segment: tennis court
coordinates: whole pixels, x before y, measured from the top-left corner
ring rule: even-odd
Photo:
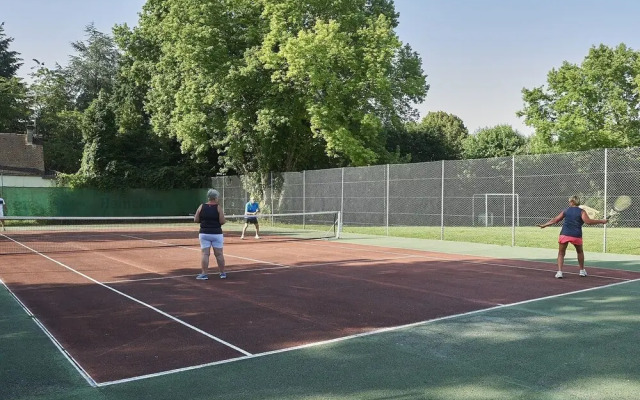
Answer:
[[[183,375],[189,371],[226,368],[234,372],[232,365],[254,359],[282,360],[277,354],[303,352],[423,326],[430,321],[444,321],[541,299],[617,286],[640,278],[637,271],[588,266],[589,278],[568,274],[564,280],[553,279],[554,263],[549,260],[533,260],[442,252],[388,246],[376,241],[336,239],[323,228],[323,239],[306,235],[302,237],[267,230],[262,240],[239,240],[236,232],[230,232],[225,249],[228,280],[195,281],[199,260],[196,226],[190,225],[117,229],[88,227],[86,223],[75,229],[68,228],[4,231],[1,238],[0,277],[8,290],[49,336],[88,387],[124,388],[134,383]],[[271,364],[276,370],[292,366]],[[346,361],[353,355],[346,353],[341,355]]]

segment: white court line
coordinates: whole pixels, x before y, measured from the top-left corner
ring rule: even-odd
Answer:
[[[328,266],[347,264],[360,261],[363,262],[373,262],[370,260],[348,260],[323,263],[299,265],[293,265],[277,264],[265,261],[238,256],[232,255],[225,253],[225,257],[230,257],[253,261],[264,264],[271,264],[275,266],[271,267],[257,268],[252,268],[233,270],[229,272],[234,274],[238,273],[247,272],[268,271],[286,269],[298,269],[325,266],[330,265]],[[193,274],[185,274],[181,275],[177,275],[163,276],[151,278],[146,278],[126,279],[103,282],[106,284],[149,281],[172,279],[177,279],[187,277],[193,277]],[[378,259],[372,261],[376,262],[380,262],[398,260],[408,258],[415,258],[418,256],[410,255],[402,257],[397,257]]]
[[[392,259],[409,258],[421,258],[458,263],[504,267],[513,269],[517,269],[548,272],[549,270],[541,268],[518,266],[506,264],[467,260],[461,259],[451,259],[423,254],[409,254],[401,252],[382,250],[370,250],[365,250],[370,253],[372,252],[390,255],[403,256]],[[306,241],[300,241],[302,244],[316,247],[339,248],[351,250],[363,250],[361,245],[355,245],[359,247],[340,245],[330,245],[322,244],[320,240],[312,242]],[[299,267],[276,263],[239,256],[230,255],[228,256],[250,261],[272,265],[284,268],[301,268]],[[128,235],[121,235],[123,236],[135,239],[158,243],[166,245],[172,245],[172,243]],[[627,281],[628,279],[603,275],[589,275],[590,277],[623,281]],[[323,263],[309,266],[336,265],[340,262]],[[191,247],[181,246],[174,246],[195,251],[200,251],[200,249]],[[532,261],[547,264],[555,265],[551,263],[536,261]],[[571,275],[577,275],[577,273],[565,272]],[[464,254],[452,254],[450,255],[465,256]],[[516,259],[519,261],[532,262],[527,260]],[[415,249],[418,252],[426,252],[423,250]],[[370,246],[374,248],[380,246]],[[471,257],[476,257],[469,255],[465,255]],[[383,260],[374,260],[377,261],[385,261]],[[234,273],[241,271],[233,271]],[[492,274],[488,271],[487,274]]]
[[[263,357],[275,354],[282,353],[341,342],[358,338],[386,333],[434,323],[442,321],[452,320],[505,308],[513,307],[535,302],[577,294],[636,282],[640,282],[640,278],[628,281],[615,283],[609,285],[579,290],[573,292],[565,293],[538,298],[505,305],[501,304],[493,307],[427,320],[396,326],[378,329],[361,333],[287,348],[260,353],[256,353],[248,356],[235,358],[177,369],[171,370],[119,380],[100,383],[97,386],[101,387],[125,383],[167,375],[192,370],[234,362]]]
[[[9,288],[1,278],[0,282],[14,299],[23,309],[26,313],[44,333],[51,341],[54,345],[73,366],[84,379],[88,382],[90,386],[94,387],[98,386],[96,382],[81,366],[63,347],[57,340],[30,310]]]
[[[262,271],[286,269],[309,268],[330,265],[337,265],[354,262],[354,260],[337,261],[322,263],[302,265],[298,266],[272,262],[258,259],[234,255],[226,252],[224,254],[225,257],[230,257],[262,264],[272,265],[274,267],[268,268],[253,268],[241,270],[233,270],[232,273],[247,272]],[[175,245],[172,243],[158,240],[154,240],[132,235],[120,235],[128,238],[166,245],[183,249],[201,252],[200,248],[189,247],[180,245]],[[152,278],[146,278],[131,280],[122,280],[107,282],[105,283],[133,282],[151,280],[158,280],[179,278],[193,275],[180,275],[175,276]],[[406,258],[415,258],[420,256],[406,254],[401,254],[400,257],[387,258],[372,260],[360,260],[363,261],[375,261],[373,262],[396,260]]]
[[[462,317],[513,306],[590,291],[640,281],[640,278],[598,287],[591,288],[539,298],[524,301],[505,305],[501,304],[496,306],[459,314],[397,326],[378,329],[371,331],[293,347],[266,352],[253,354],[241,351],[246,356],[204,364],[166,371],[119,380],[100,383],[95,386],[100,387],[124,383],[191,370],[217,365],[260,357],[323,345],[335,343],[352,339],[394,331],[446,320]],[[145,304],[130,296],[120,292],[89,277],[20,243],[16,242],[22,246],[90,280],[137,302]],[[399,255],[409,258],[415,257],[422,258],[428,258],[456,262],[461,261],[423,255],[417,255],[378,250],[371,250],[372,252]],[[276,266],[276,268],[264,268],[268,269],[301,268],[250,258],[230,255],[228,256]],[[464,261],[471,263],[540,270],[536,268],[517,267],[503,264]],[[123,235],[132,238],[165,244],[171,243],[141,238],[133,236]],[[179,320],[147,304],[147,306],[174,320]],[[183,246],[174,246],[199,252],[201,249]],[[359,248],[344,246],[338,247],[354,250]],[[309,245],[329,247],[329,246],[309,243]],[[207,336],[209,336],[206,332],[202,332]],[[336,263],[325,263],[329,265]],[[200,329],[194,327],[195,331]]]
[[[464,263],[480,265],[486,265],[528,270],[550,272],[547,269],[521,266],[497,263],[459,259],[451,259],[423,254],[410,255],[406,253],[382,250],[371,250],[367,249],[366,252],[375,252],[385,254],[412,256],[418,258],[424,258],[443,261],[448,261],[454,263]],[[628,279],[603,275],[589,275],[589,277],[624,281],[628,281]],[[351,250],[359,250],[366,251],[359,247],[339,245],[334,246],[336,247]],[[301,244],[310,245],[316,247],[335,247],[333,246],[317,243],[311,243],[307,242]],[[552,265],[556,265],[554,263],[541,261],[534,261],[523,259],[514,259],[518,261],[534,262]],[[455,256],[459,256],[478,257],[472,255],[449,253],[443,253]],[[432,251],[416,249],[411,249],[418,252],[432,252]],[[568,272],[563,272],[572,275],[578,275],[578,273]],[[587,267],[601,270],[603,268],[593,267]],[[365,245],[355,245],[358,246],[367,246]],[[370,246],[373,247],[381,247],[379,246]],[[634,272],[632,271],[624,271],[627,272]]]
[[[206,332],[184,321],[136,298],[94,279],[87,275],[68,266],[63,263],[56,260],[29,247],[8,237],[8,239],[40,256],[41,256],[90,281],[118,294],[158,313],[166,317],[209,338],[248,356],[252,354],[236,346]]]

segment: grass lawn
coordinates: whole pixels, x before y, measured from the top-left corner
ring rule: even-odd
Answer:
[[[444,241],[468,242],[512,246],[512,227],[444,227]],[[515,227],[515,245],[519,247],[552,248],[557,248],[557,238],[561,227],[550,227],[543,229],[536,227]],[[611,253],[640,255],[640,243],[636,237],[640,232],[639,228],[621,228],[613,227],[606,230],[606,252]],[[390,226],[388,236],[439,240],[441,236],[441,228],[433,226]],[[603,252],[604,235],[605,231],[601,225],[594,227],[584,227],[583,234],[585,252]],[[345,225],[342,230],[346,233],[376,235],[387,235],[385,227],[369,227],[349,226]]]

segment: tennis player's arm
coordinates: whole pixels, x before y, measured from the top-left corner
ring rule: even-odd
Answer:
[[[223,209],[219,206],[218,209],[219,217],[219,221],[220,225],[224,225],[226,222],[226,221]]]
[[[586,211],[583,210],[581,216],[584,222],[585,223],[589,225],[601,224],[605,224],[609,221],[606,219],[591,219],[586,212]]]
[[[200,205],[197,210],[194,216],[194,222],[199,223],[200,221],[200,214],[202,207],[202,205]]]
[[[555,217],[543,224],[537,225],[541,228],[544,228],[548,226],[553,225],[563,220],[564,218],[564,212],[562,212],[557,216]]]

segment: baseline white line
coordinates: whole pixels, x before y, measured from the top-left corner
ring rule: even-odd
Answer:
[[[250,355],[252,354],[236,346],[206,332],[159,309],[136,298],[94,279],[89,276],[66,265],[21,243],[9,238],[11,240],[17,244],[24,247],[32,252],[45,258],[59,265],[68,270],[81,276],[86,279],[126,298],[152,310],[166,317],[211,339],[229,347],[245,355]]]
[[[62,346],[57,340],[30,310],[5,283],[1,278],[0,283],[5,287],[8,292],[23,309],[25,312],[45,334],[58,350],[70,363],[87,382],[90,386],[95,387],[98,385],[96,382],[66,350]]]
[[[156,377],[197,369],[245,360],[258,358],[276,354],[298,350],[350,340],[363,337],[382,334],[386,333],[434,323],[442,321],[451,320],[501,309],[518,306],[525,304],[587,292],[636,282],[640,282],[640,278],[623,282],[614,283],[604,286],[584,289],[571,292],[554,295],[507,304],[500,304],[493,307],[422,321],[396,326],[378,329],[367,332],[321,341],[293,347],[260,353],[256,353],[249,356],[241,357],[177,369],[171,370],[119,380],[100,383],[99,387],[125,383]]]
[[[392,251],[378,250],[365,250],[367,251],[385,254],[412,256],[418,258],[424,258],[442,261],[447,261],[455,263],[467,263],[471,264],[495,266],[528,270],[550,272],[547,269],[496,263],[459,259],[451,259],[423,254],[410,255],[406,253]],[[589,277],[609,279],[613,280],[628,281],[628,279],[603,275],[589,275]],[[513,259],[517,261],[532,262],[552,265],[556,265],[550,262],[538,261],[534,261],[523,259]],[[333,246],[316,243],[307,242],[302,244],[318,247],[333,247]],[[351,250],[362,250],[361,248],[357,247],[339,245],[335,247]],[[477,257],[472,255],[448,253],[443,253],[455,256],[462,256]],[[430,252],[425,250],[411,249],[418,252]],[[565,273],[570,274],[577,275],[577,273],[567,272]],[[593,267],[588,267],[601,270],[603,268]],[[635,272],[633,271],[624,271],[627,272]]]

